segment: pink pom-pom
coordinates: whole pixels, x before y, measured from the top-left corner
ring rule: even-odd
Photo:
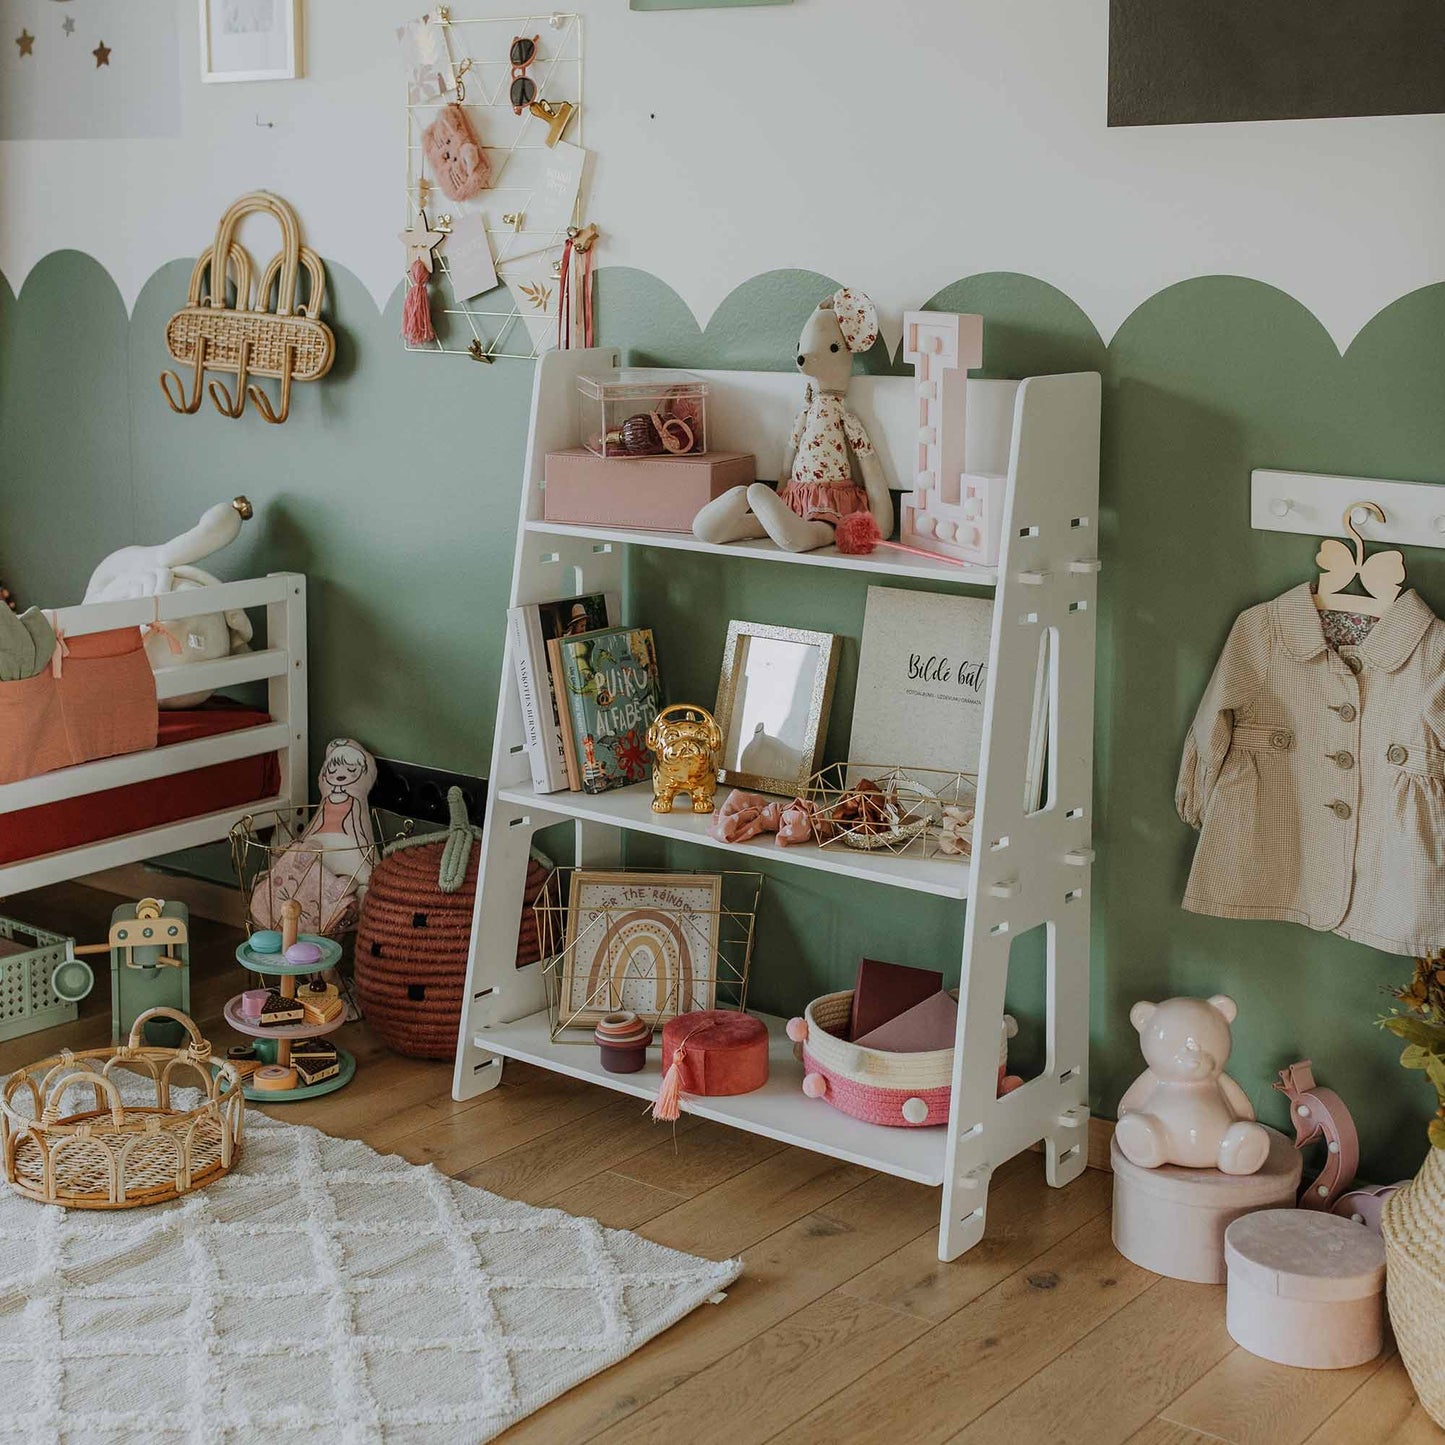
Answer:
[[[788,1038],[795,1043],[801,1043],[805,1041],[807,1036],[807,1022],[801,1017],[793,1017],[787,1021],[785,1032]]]
[[[806,1097],[813,1099],[821,1099],[825,1097],[828,1089],[828,1081],[824,1075],[814,1072],[805,1075],[802,1085],[802,1090]]]
[[[835,526],[835,540],[838,551],[846,555],[869,555],[883,538],[877,522],[869,511],[860,511],[844,515]]]

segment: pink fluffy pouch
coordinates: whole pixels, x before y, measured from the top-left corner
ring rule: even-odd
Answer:
[[[489,185],[490,165],[461,105],[452,103],[444,107],[434,121],[424,130],[422,138],[424,154],[436,182],[448,197],[458,202],[472,198]]]

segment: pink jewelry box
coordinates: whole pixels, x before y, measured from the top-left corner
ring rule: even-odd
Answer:
[[[584,447],[546,454],[543,514],[546,521],[683,532],[690,531],[694,519],[703,506],[734,487],[749,485],[757,479],[754,454],[734,452],[712,452],[694,456],[622,458],[600,458]]]

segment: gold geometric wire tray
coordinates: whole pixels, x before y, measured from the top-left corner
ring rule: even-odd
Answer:
[[[555,870],[534,905],[553,1041],[590,1042],[596,1023],[608,1012],[634,1011],[655,1028],[668,1018],[697,1009],[744,1010],[763,874],[743,871],[695,873],[639,868],[595,869],[564,867]]]
[[[31,1200],[81,1209],[123,1209],[165,1202],[207,1185],[229,1172],[240,1156],[245,1102],[239,1075],[228,1061],[211,1066],[210,1046],[187,1015],[169,1008],[154,1008],[136,1019],[127,1045],[77,1052],[65,1051],[11,1074],[0,1097],[0,1156],[6,1181]],[[123,1105],[112,1074],[122,1069],[149,1078],[155,1088],[154,1106]],[[178,1049],[141,1044],[146,1023],[157,1016],[171,1018],[185,1027],[190,1039]],[[199,1088],[203,1102],[186,1111],[172,1107],[170,1091],[174,1074],[184,1071],[184,1085]],[[93,1088],[95,1109],[63,1114],[65,1093],[72,1087]]]
[[[821,847],[838,847],[923,857],[945,856],[966,860],[971,856],[973,816],[976,808],[977,774],[900,764],[850,762],[831,764],[813,775],[801,796],[811,807],[814,836]]]

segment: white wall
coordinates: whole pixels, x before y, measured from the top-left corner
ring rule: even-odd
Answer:
[[[1445,116],[1110,130],[1105,125],[1108,0],[800,0],[779,8],[632,14],[621,0],[573,0],[588,15],[588,143],[598,155],[589,213],[606,233],[600,263],[636,265],[667,279],[704,320],[734,286],[765,269],[805,266],[864,287],[892,314],[969,272],[1007,268],[1047,279],[1078,300],[1107,338],[1147,295],[1179,279],[1212,272],[1249,275],[1289,291],[1317,315],[1342,347],[1382,305],[1445,274]],[[380,302],[402,277],[403,123],[393,25],[417,14],[424,0],[305,0],[307,76],[296,83],[204,86],[199,82],[194,0],[126,0],[181,25],[183,135],[172,140],[0,144],[0,267],[16,288],[40,256],[66,246],[93,253],[118,280],[128,304],[160,263],[204,246],[224,205],[245,189],[265,185],[297,203],[310,245],[359,274]],[[452,0],[456,19],[504,9]]]

